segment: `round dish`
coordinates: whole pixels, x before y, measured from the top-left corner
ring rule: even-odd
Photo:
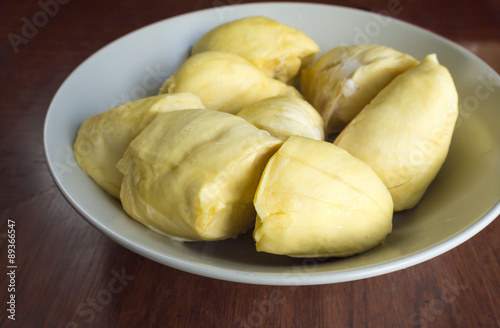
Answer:
[[[358,10],[328,5],[295,3],[258,3],[213,8],[172,18],[144,27],[117,40],[95,53],[74,70],[57,92],[47,113],[44,130],[44,144],[48,166],[57,185],[70,204],[93,226],[119,244],[143,256],[168,266],[204,276],[236,282],[273,285],[314,285],[356,280],[384,274],[412,266],[439,255],[466,241],[492,222],[500,214],[500,131],[497,126],[500,121],[499,75],[481,60],[465,49],[435,34],[396,19]],[[218,242],[180,243],[155,233],[128,217],[117,200],[108,195],[83,173],[74,160],[72,146],[78,129],[85,119],[130,100],[156,94],[163,81],[177,69],[198,37],[217,25],[240,18],[257,15],[266,16],[301,30],[317,42],[323,52],[341,44],[370,43],[385,45],[410,54],[421,61],[426,54],[437,53],[440,63],[449,69],[455,81],[459,95],[460,115],[447,160],[421,202],[414,209],[395,214],[393,231],[382,245],[360,255],[339,259],[297,259],[256,252],[250,233],[237,239]]]

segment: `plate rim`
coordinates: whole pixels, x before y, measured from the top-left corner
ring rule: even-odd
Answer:
[[[200,15],[215,11],[222,7],[288,7],[292,6],[301,7],[325,7],[331,9],[352,11],[352,12],[375,15],[382,15],[376,12],[369,12],[356,8],[318,3],[296,2],[269,2],[257,3],[241,3],[203,9],[184,13],[156,21],[124,34],[95,51],[74,68],[61,84],[51,100],[45,117],[43,129],[43,145],[45,160],[51,176],[58,189],[69,204],[92,226],[115,242],[133,252],[166,266],[183,271],[202,276],[227,281],[251,284],[281,286],[299,286],[328,284],[359,280],[382,275],[401,270],[421,263],[443,254],[467,241],[482,230],[497,218],[500,213],[500,200],[479,219],[467,228],[450,238],[440,243],[418,252],[402,258],[367,267],[326,273],[317,273],[297,274],[292,271],[280,273],[261,273],[241,271],[221,267],[189,262],[177,257],[159,253],[133,241],[110,229],[94,218],[74,200],[63,184],[55,168],[50,156],[50,147],[48,137],[49,122],[57,99],[68,82],[89,61],[119,41],[139,32],[169,20],[182,19],[191,15]],[[482,59],[464,47],[443,36],[409,22],[390,16],[391,19],[433,37],[471,56],[499,79],[500,75]],[[288,281],[288,277],[297,278],[299,282]]]

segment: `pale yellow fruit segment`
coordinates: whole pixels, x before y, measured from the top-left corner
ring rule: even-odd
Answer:
[[[254,203],[257,213],[254,237],[258,251],[297,257],[341,257],[360,253],[374,247],[383,241],[392,229],[393,202],[390,195],[383,183],[369,166],[349,154],[344,150],[328,142],[297,136],[291,136],[269,161],[263,174],[255,196]]]
[[[428,56],[418,65],[397,77],[372,100],[362,111],[342,132],[336,139],[335,144],[343,148],[372,167],[388,188],[393,198],[395,210],[399,211],[412,208],[417,204],[440,169],[447,155],[458,114],[458,96],[452,77],[446,68],[439,64],[436,55],[432,54]]]
[[[250,228],[254,224],[255,212],[252,201],[261,175],[268,160],[282,144],[282,140],[273,137],[242,119],[231,114],[203,109],[162,113],[133,140],[117,166],[124,175],[120,198],[125,211],[133,218],[145,225],[168,236],[186,241],[205,240],[218,240],[234,237]]]
[[[416,65],[418,61],[411,56],[385,46],[366,44],[343,46],[335,48],[323,54],[311,68],[303,71],[302,75],[301,90],[305,97],[321,114],[325,122],[326,134],[339,132],[386,86],[398,75]]]
[[[198,96],[191,93],[178,93],[180,94],[159,95],[128,102],[105,112],[91,117],[84,122],[80,128],[74,144],[74,155],[77,162],[84,172],[91,177],[94,181],[115,198],[119,198],[120,188],[123,176],[116,168],[116,165],[123,155],[130,142],[155,118],[158,113],[191,108],[205,108]]]
[[[289,84],[296,82],[301,69],[309,66],[314,60],[320,49],[314,41],[301,31],[266,17],[248,17],[220,25],[199,38],[192,49],[192,54],[208,51],[222,51],[235,53],[243,57],[259,68],[269,77],[278,79],[283,82]]]
[[[257,127],[267,131],[273,136],[283,138],[287,138],[293,135],[308,137],[318,140],[324,140],[324,127],[323,120],[319,114],[307,101],[295,97],[285,96],[275,96],[244,107],[237,115],[243,118]]]
[[[280,95],[287,95],[302,98],[298,90],[279,81],[268,77],[254,65],[236,54],[223,52],[212,51],[199,53],[188,58],[175,73],[166,80],[159,93],[191,92],[197,94],[208,109],[216,110],[236,114],[245,106],[269,97]]]

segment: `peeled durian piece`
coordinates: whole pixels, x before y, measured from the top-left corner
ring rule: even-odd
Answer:
[[[440,65],[435,54],[430,54],[418,65],[397,77],[373,99],[343,131],[335,140],[335,144],[345,149],[351,154],[364,161],[378,174],[392,195],[395,211],[409,209],[417,204],[440,169],[447,155],[458,114],[458,97],[452,77],[446,68]]]
[[[418,61],[411,56],[384,46],[364,44],[349,46],[343,46],[335,48],[322,55],[310,69],[304,70],[302,74],[301,89],[304,96],[320,113],[324,120],[327,135],[341,131],[374,97],[398,75],[416,65]]]
[[[176,239],[187,241],[206,240],[218,240],[234,237],[252,227],[255,220],[255,212],[252,201],[261,175],[268,160],[283,141],[273,137],[242,119],[227,113],[203,109],[194,109],[160,114],[132,141],[117,166],[124,176],[120,197],[124,209],[131,217],[154,230]]]
[[[74,155],[77,162],[84,172],[89,176],[100,186],[115,198],[119,198],[121,184],[123,176],[115,166],[122,157],[130,142],[160,113],[169,111],[193,108],[205,108],[199,97],[191,93],[173,94],[154,96],[128,102],[105,112],[88,118],[79,129],[74,146]]]
[[[324,140],[324,127],[322,118],[319,114],[307,101],[295,97],[285,96],[274,96],[276,97],[267,98],[256,103],[246,106],[236,115],[243,118],[260,129],[266,130],[273,136],[283,138],[287,138],[293,135],[308,137],[319,140]]]
[[[192,92],[198,95],[207,108],[235,114],[247,105],[275,95],[288,95],[303,98],[298,90],[279,81],[268,77],[254,65],[236,54],[215,51],[211,52],[203,52],[189,57],[174,74],[167,79],[161,89],[159,93]]]
[[[263,71],[269,77],[278,79],[283,82],[289,84],[296,82],[301,69],[309,66],[314,60],[320,49],[314,41],[301,31],[265,17],[248,17],[220,25],[199,38],[192,49],[192,54],[208,51],[222,51],[235,53],[246,59]]]
[[[343,257],[363,252],[381,243],[392,230],[393,203],[390,194],[380,179],[369,166],[333,144],[304,137],[291,136],[270,160],[265,169],[255,196],[254,203],[257,213],[254,235],[257,251],[296,257]]]

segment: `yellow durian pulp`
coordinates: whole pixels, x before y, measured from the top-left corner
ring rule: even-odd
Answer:
[[[124,175],[120,196],[124,210],[133,218],[156,231],[177,239],[189,241],[204,240],[218,240],[235,237],[252,227],[255,217],[255,211],[252,202],[262,172],[269,158],[283,142],[240,118],[230,114],[206,109],[194,109],[160,114],[132,141],[117,166]]]
[[[206,108],[236,114],[245,106],[269,97],[280,95],[287,95],[302,98],[298,90],[279,81],[268,77],[254,65],[236,54],[224,52],[212,51],[196,54],[188,58],[173,75],[166,80],[159,93],[192,92],[200,97]]]
[[[430,54],[418,65],[398,76],[371,101],[349,124],[335,140],[335,144],[367,163],[377,173],[391,193],[396,212],[414,207],[420,200],[440,169],[447,156],[458,114],[458,96],[452,77],[447,69],[439,63],[435,54]]]
[[[296,135],[308,137],[319,140],[324,140],[324,127],[323,120],[319,114],[307,101],[295,97],[285,96],[274,96],[249,105],[244,108],[236,115],[243,118],[257,127],[267,131],[273,136],[287,139],[290,135]]]
[[[392,230],[393,203],[390,195],[383,183],[369,166],[333,144],[304,137],[291,136],[269,161],[264,171],[254,199],[254,203],[257,213],[254,235],[257,251],[299,257],[343,257],[363,252],[381,243]]]
[[[116,165],[123,155],[130,142],[155,118],[158,113],[191,108],[205,108],[198,96],[191,93],[180,93],[178,94],[158,95],[128,102],[102,113],[88,118],[82,125],[79,130],[73,147],[75,159],[84,172],[89,176],[100,186],[115,198],[119,198],[120,188],[123,176],[116,168]]]
[[[192,49],[192,54],[208,51],[221,51],[234,53],[246,59],[260,69],[268,76],[288,84],[292,84],[297,81],[301,69],[309,66],[314,60],[320,48],[314,41],[301,31],[266,17],[248,17],[217,26],[198,39]]]
[[[326,135],[339,132],[386,86],[398,75],[416,65],[418,61],[409,55],[384,46],[368,44],[359,44],[361,45],[342,46],[332,49],[321,56],[315,64],[309,69],[304,70],[302,74],[301,90],[305,97],[318,111],[322,116],[325,122]]]

